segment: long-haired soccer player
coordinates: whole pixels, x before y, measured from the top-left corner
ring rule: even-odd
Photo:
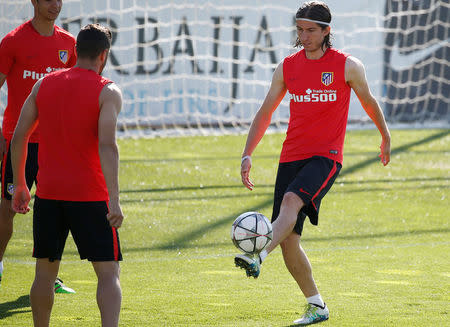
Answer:
[[[33,86],[39,78],[52,71],[73,66],[76,62],[75,45],[75,39],[71,34],[54,24],[62,8],[62,0],[32,0],[34,11],[34,17],[10,32],[3,38],[0,44],[0,89],[6,80],[8,88],[8,102],[4,114],[2,131],[0,135],[1,182],[0,223],[0,283],[3,275],[3,256],[13,232],[13,220],[15,213],[11,207],[11,202],[13,179],[10,154],[10,143],[23,104]],[[38,145],[38,128],[30,137],[28,146],[27,171],[26,175],[27,184],[30,189],[36,180],[38,165],[37,157]],[[58,277],[54,285],[56,293],[75,293],[72,289],[64,285]]]
[[[363,64],[357,59],[332,47],[330,41],[330,32],[331,14],[327,5],[318,1],[311,1],[302,5],[296,13],[297,45],[303,46],[302,50],[285,58],[275,70],[269,91],[250,128],[241,163],[241,175],[243,184],[251,191],[254,185],[249,176],[251,165],[251,156],[270,123],[272,114],[288,91],[290,95],[290,118],[286,137],[282,148],[275,187],[272,219],[273,225],[273,240],[269,247],[256,258],[245,255],[236,255],[235,260],[236,265],[246,270],[247,276],[259,277],[261,262],[280,244],[286,266],[309,303],[303,316],[293,323],[300,325],[306,325],[329,319],[329,311],[320,294],[312,275],[311,265],[305,252],[299,243],[306,215],[312,224],[317,225],[320,204],[322,199],[331,187],[342,167],[344,139],[345,135],[351,90],[354,90],[367,114],[376,125],[381,135],[381,163],[386,166],[390,160],[390,133],[379,105],[369,89]]]

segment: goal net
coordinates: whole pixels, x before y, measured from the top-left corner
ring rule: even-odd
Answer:
[[[246,131],[268,90],[274,70],[284,57],[296,51],[293,45],[296,39],[295,14],[301,2],[290,0],[280,1],[254,0],[152,0],[65,0],[57,24],[76,35],[82,26],[94,22],[109,26],[113,33],[113,45],[104,75],[117,83],[123,91],[124,105],[119,121],[121,134],[130,136],[232,133]],[[426,126],[440,125],[448,127],[449,123],[449,0],[390,0],[382,1],[362,0],[326,1],[332,12],[332,29],[334,46],[360,59],[365,65],[370,88],[379,101],[390,123]],[[0,5],[0,37],[31,17],[34,12],[29,0],[1,0]],[[368,119],[356,97],[352,94],[349,117],[350,126],[365,127]],[[272,116],[272,126],[283,130],[289,119],[289,94]],[[6,105],[6,85],[0,92],[1,113]]]

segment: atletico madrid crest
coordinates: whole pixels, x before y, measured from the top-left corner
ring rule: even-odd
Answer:
[[[333,72],[322,72],[321,80],[324,85],[327,86],[328,86],[333,83]]]
[[[68,50],[60,50],[58,51],[59,59],[60,59],[62,63],[66,64],[68,60]]]

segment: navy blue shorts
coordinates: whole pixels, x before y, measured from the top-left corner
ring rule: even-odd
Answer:
[[[11,161],[10,140],[7,140],[6,144],[7,148],[7,152],[2,161],[1,166],[1,179],[2,187],[1,194],[2,198],[6,198],[8,200],[12,200],[13,184],[13,175]],[[36,179],[38,170],[38,143],[28,143],[28,151],[25,170],[25,174],[27,186],[31,190],[33,183],[36,183]]]
[[[38,258],[49,258],[49,261],[61,260],[67,237],[70,230],[81,259],[87,259],[90,261],[122,261],[122,256],[120,246],[119,235],[117,229],[110,226],[106,216],[108,212],[107,202],[103,201],[82,202],[41,199],[36,195],[33,210],[33,234],[34,242],[33,257]]]
[[[320,205],[322,199],[332,186],[342,167],[341,164],[328,158],[319,156],[314,156],[304,160],[282,163],[279,164],[276,181],[274,195],[274,202],[272,216],[272,222],[276,220],[279,214],[282,201],[285,193],[292,192],[296,194],[301,198],[305,205],[299,212],[294,231],[301,236],[304,222],[307,215],[313,225],[317,225]]]

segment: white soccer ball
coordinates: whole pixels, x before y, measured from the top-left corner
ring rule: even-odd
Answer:
[[[256,212],[245,212],[236,218],[236,219],[232,225],[231,232],[231,238],[235,246],[240,250],[248,254],[258,254],[263,250],[271,243],[273,235],[271,222],[263,214]]]

